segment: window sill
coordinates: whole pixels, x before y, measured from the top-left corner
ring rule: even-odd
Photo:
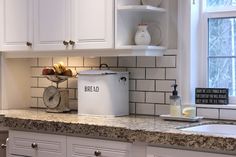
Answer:
[[[223,109],[236,109],[236,104],[232,104],[222,105],[217,105],[211,104],[213,105],[207,104],[196,104],[196,107],[201,108],[208,108]]]

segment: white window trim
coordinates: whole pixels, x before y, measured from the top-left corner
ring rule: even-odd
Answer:
[[[212,17],[221,16],[229,15],[234,16],[236,15],[234,12],[226,10],[221,10],[217,9],[218,13],[216,14],[210,11],[205,15],[203,14],[204,9],[202,3],[206,2],[206,0],[195,0],[195,5],[192,0],[180,0],[178,4],[179,6],[178,13],[179,17],[178,18],[179,22],[178,27],[178,46],[179,52],[178,56],[179,68],[178,77],[180,88],[180,96],[182,96],[182,101],[183,105],[194,105],[195,101],[195,87],[207,87],[208,72],[207,63],[207,53],[202,53],[208,51],[207,44],[206,46],[207,40],[206,35],[208,36],[207,20],[207,16]],[[231,97],[229,103],[235,105],[236,105],[236,97]],[[198,20],[191,19],[191,15],[197,15]]]
[[[202,36],[202,48],[201,53],[202,59],[201,63],[202,79],[200,80],[204,80],[201,84],[206,87],[208,87],[208,58],[208,54],[205,52],[208,52],[208,19],[211,18],[236,17],[236,12],[236,7],[226,7],[223,9],[215,8],[211,10],[212,9],[208,9],[208,10],[205,8],[206,4],[206,0],[201,0],[201,14],[203,15],[201,21],[203,35]],[[229,98],[229,104],[236,104],[236,96],[232,96],[230,97]],[[234,10],[235,10],[235,11],[231,11]]]

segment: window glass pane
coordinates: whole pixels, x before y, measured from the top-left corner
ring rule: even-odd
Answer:
[[[208,20],[209,37],[208,41],[209,40],[208,46],[209,56],[235,56],[236,38],[236,18],[212,18]]]
[[[236,0],[207,0],[207,7],[214,7],[229,6],[236,6]]]
[[[236,96],[236,66],[235,68],[236,62],[236,58],[209,58],[209,68],[208,72],[209,78],[209,87],[212,88],[229,88],[229,95],[234,96]]]

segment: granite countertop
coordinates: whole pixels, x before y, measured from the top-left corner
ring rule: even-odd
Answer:
[[[144,142],[150,145],[154,145],[168,147],[174,147],[178,148],[198,150],[219,152],[222,153],[236,154],[236,135],[227,135],[188,132],[179,130],[178,128],[207,123],[236,123],[236,122],[218,121],[208,121],[204,120],[199,123],[178,122],[172,121],[165,121],[157,117],[135,116],[114,117],[94,116],[80,116],[75,113],[63,114],[47,113],[43,110],[6,110],[0,112],[4,117],[1,118],[1,122],[4,126],[12,129],[30,131],[68,135],[75,136],[99,138],[130,142]]]

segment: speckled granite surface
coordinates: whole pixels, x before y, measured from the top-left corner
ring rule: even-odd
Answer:
[[[182,131],[176,128],[194,125],[199,125],[200,123],[174,122],[175,121],[164,121],[157,117],[130,116],[124,117],[113,117],[79,116],[76,114],[59,114],[47,113],[42,110],[9,110],[5,111],[1,111],[0,114],[4,114],[5,116],[1,122],[7,127],[18,130],[52,133],[76,136],[90,137],[124,141],[131,142],[145,142],[150,145],[154,145],[172,147],[177,147],[189,149],[212,151],[234,154],[236,154],[236,131],[234,135],[222,135],[201,133],[197,133]],[[202,123],[219,123],[215,121],[202,121]]]

